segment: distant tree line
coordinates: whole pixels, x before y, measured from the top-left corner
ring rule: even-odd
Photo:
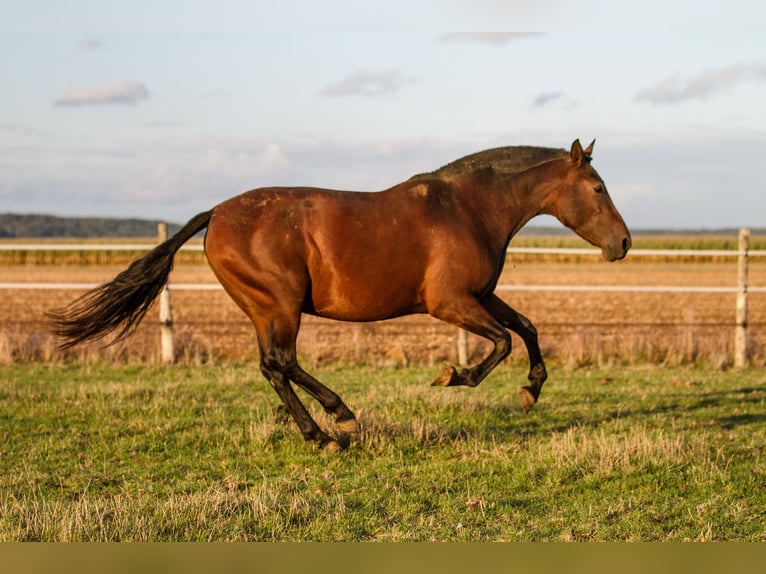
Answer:
[[[153,237],[157,235],[157,220],[81,217],[60,217],[48,215],[0,213],[0,238],[91,238],[95,237],[112,238]],[[170,234],[178,230],[179,226],[175,224],[168,224]]]
[[[114,238],[153,237],[157,235],[157,220],[107,218],[61,217],[48,215],[0,213],[0,238]],[[731,235],[736,237],[738,230],[734,228],[721,228],[717,229],[647,229],[633,230],[636,235],[689,235],[693,236],[718,235]],[[535,236],[551,236],[568,235],[572,232],[562,226],[536,226],[532,224],[522,229],[520,235]],[[177,224],[168,223],[168,232],[173,235],[181,226]],[[750,232],[754,235],[766,235],[766,228],[753,228]]]

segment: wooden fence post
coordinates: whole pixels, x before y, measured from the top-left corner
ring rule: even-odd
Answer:
[[[159,303],[159,313],[161,344],[161,359],[163,363],[170,364],[174,362],[175,357],[173,335],[173,326],[171,302],[170,291],[167,284],[166,284],[160,294]],[[162,222],[158,224],[158,242],[163,243],[168,237],[167,224]]]
[[[468,362],[467,338],[467,334],[465,330],[458,328],[457,344],[458,360],[458,366],[467,366]]]
[[[735,334],[734,351],[734,366],[738,368],[744,367],[748,364],[747,343],[748,290],[749,237],[750,233],[749,229],[742,227],[739,231],[738,251],[739,249],[738,262],[738,287],[736,305]]]

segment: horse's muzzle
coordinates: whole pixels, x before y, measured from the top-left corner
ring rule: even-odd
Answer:
[[[620,241],[614,244],[610,244],[601,249],[604,257],[604,258],[611,262],[622,259],[625,257],[632,246],[632,240],[629,234]]]

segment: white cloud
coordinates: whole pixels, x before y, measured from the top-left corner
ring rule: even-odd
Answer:
[[[636,101],[646,101],[653,104],[671,104],[696,99],[706,99],[732,88],[736,84],[746,81],[766,81],[766,64],[735,64],[727,67],[709,70],[700,73],[685,79],[677,74],[661,80],[653,86],[640,91],[636,96]]]
[[[252,185],[258,181],[262,181],[285,171],[289,165],[289,159],[280,145],[275,143],[271,143],[260,146],[255,149],[237,149],[233,146],[218,146],[208,148],[198,162],[196,168],[191,169],[194,177],[206,177],[223,178],[235,182],[242,182],[243,186]]]
[[[57,107],[74,107],[95,105],[112,104],[134,105],[143,100],[148,99],[150,95],[148,89],[142,84],[131,81],[119,81],[95,86],[70,88],[53,103]]]
[[[321,95],[330,97],[359,95],[364,96],[383,96],[395,93],[405,85],[414,81],[403,77],[400,71],[396,70],[374,71],[358,70],[342,80],[324,87],[320,92]]]
[[[156,206],[161,212],[174,214],[170,218],[183,219],[189,211],[208,208],[229,197],[257,187],[283,184],[290,166],[290,160],[283,146],[278,143],[246,140],[188,141],[175,139],[162,150],[143,150],[140,158],[125,167],[129,173],[113,183],[113,201],[135,205]]]
[[[537,32],[454,32],[440,36],[439,40],[446,43],[461,42],[479,43],[493,45],[504,45],[510,42],[522,39],[537,37],[543,35],[543,33]]]
[[[0,124],[3,151],[0,155],[0,203],[15,212],[46,212],[61,215],[103,215],[149,217],[179,222],[249,188],[277,185],[308,185],[340,189],[381,190],[404,180],[416,173],[430,171],[464,155],[495,146],[521,144],[568,146],[572,137],[599,137],[593,164],[604,178],[618,207],[631,228],[706,228],[762,226],[766,205],[766,194],[759,193],[762,179],[760,165],[766,149],[766,136],[733,129],[726,138],[712,137],[705,131],[661,137],[649,132],[575,132],[564,140],[559,132],[513,132],[491,138],[483,135],[440,138],[391,139],[371,137],[355,140],[302,137],[298,139],[198,138],[171,131],[163,134],[160,142],[113,143],[102,148],[77,148],[58,140],[38,136],[40,143],[31,156],[29,142],[11,136],[16,125]]]

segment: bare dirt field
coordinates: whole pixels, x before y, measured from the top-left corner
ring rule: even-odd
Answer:
[[[544,355],[572,366],[590,362],[643,361],[677,363],[704,360],[723,367],[733,360],[735,293],[555,291],[500,290],[502,297],[537,325]],[[457,329],[425,316],[412,316],[379,323],[352,324],[305,317],[299,340],[300,355],[316,362],[341,361],[404,364],[411,362],[434,363],[457,360]],[[599,285],[736,287],[736,262],[695,263],[642,262],[638,259],[612,264],[593,259],[578,263],[537,262],[510,258],[499,284],[519,286],[546,285],[576,286]],[[203,362],[218,357],[242,359],[256,356],[254,334],[249,322],[222,290],[178,290],[172,292],[175,342],[179,360]],[[34,359],[53,359],[60,356],[46,327],[44,311],[64,306],[83,292],[75,289],[0,290],[0,362]],[[51,282],[98,283],[110,280],[123,266],[3,265],[0,269],[0,282]],[[77,351],[79,356],[89,358],[103,357],[153,361],[160,355],[157,310],[152,310],[133,337],[106,350],[93,345]],[[750,293],[748,340],[751,362],[766,365],[766,293]],[[171,275],[171,284],[216,284],[210,269],[201,265],[178,265]],[[750,285],[766,286],[766,263],[751,261]],[[468,335],[469,360],[475,360],[489,349],[481,339]],[[512,360],[522,361],[526,358],[521,341],[515,338]]]

